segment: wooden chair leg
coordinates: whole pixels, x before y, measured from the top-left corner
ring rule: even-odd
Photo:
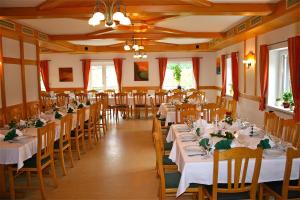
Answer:
[[[40,188],[41,196],[43,200],[47,199],[46,198],[45,193],[45,188],[44,184],[43,175],[41,170],[38,170],[37,172],[39,180]]]
[[[81,158],[80,151],[79,140],[77,137],[75,140],[76,149],[78,157],[78,160],[82,159]]]
[[[31,177],[31,173],[29,170],[27,173],[26,171],[27,181],[27,186],[30,187],[31,187],[31,182],[32,184]]]
[[[86,152],[86,147],[85,143],[84,132],[81,137],[82,145],[83,152]]]
[[[9,183],[10,199],[13,200],[15,200],[16,196],[15,193],[15,189],[14,184],[15,186],[14,181],[14,177],[12,168],[10,166],[8,167]]]
[[[71,145],[70,145],[67,150],[68,150],[68,153],[71,165],[72,169],[74,166],[74,164],[72,152]]]
[[[62,171],[64,176],[66,176],[66,172],[64,158],[64,154],[62,149],[60,150],[59,151],[59,156],[61,164]]]
[[[52,157],[52,161],[50,165],[52,179],[53,181],[54,187],[57,188],[58,184],[57,180],[55,167],[54,163],[54,159]]]

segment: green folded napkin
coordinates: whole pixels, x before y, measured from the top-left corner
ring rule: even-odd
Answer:
[[[43,127],[44,126],[44,122],[39,119],[35,122],[35,127],[38,128]]]
[[[62,116],[59,112],[55,112],[55,119],[61,119],[62,117]]]
[[[84,105],[82,103],[78,105],[78,109],[80,109],[84,107]]]
[[[234,124],[233,123],[233,118],[230,116],[226,116],[224,120],[225,122],[226,123],[230,125]]]
[[[70,106],[67,112],[69,113],[73,113],[74,111]]]
[[[86,103],[86,105],[91,105],[91,101],[90,103],[89,99]]]
[[[223,134],[222,136],[222,132],[220,129],[217,133],[213,133],[209,134],[213,137],[216,137],[230,139],[231,140],[235,138],[233,134],[230,132],[226,131],[224,136]]]
[[[200,128],[197,128],[196,131],[196,133],[199,137],[200,135]]]
[[[210,151],[211,149],[209,143],[209,139],[208,138],[204,138],[199,141],[199,146],[203,147],[204,149]]]
[[[261,140],[259,144],[256,146],[261,148],[264,149],[270,149],[271,147],[271,145],[269,143],[269,139],[265,139]]]
[[[9,124],[9,129],[11,129],[16,128],[17,124],[16,121],[13,121],[9,122],[8,126]]]
[[[18,136],[16,133],[16,129],[14,128],[11,130],[5,135],[4,140],[5,141],[13,140],[14,138]]]
[[[215,145],[215,149],[220,150],[226,150],[231,149],[231,145],[232,141],[231,139],[225,139],[227,140],[222,140],[216,143]]]

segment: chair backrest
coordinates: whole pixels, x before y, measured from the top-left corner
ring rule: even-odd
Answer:
[[[167,93],[163,92],[156,92],[154,98],[155,96],[154,101],[155,105],[161,105],[162,103],[166,103],[167,101],[167,97],[168,99]]]
[[[231,115],[233,119],[236,119],[236,113],[237,105],[237,101],[233,99],[232,100],[228,100],[227,102],[227,106],[226,108],[228,112],[231,112]]]
[[[51,122],[40,128],[38,128],[38,132],[37,153],[37,168],[41,168],[42,164],[42,160],[51,157],[53,157],[53,152],[55,136],[55,122]]]
[[[34,103],[29,105],[28,104],[27,110],[28,108],[28,112],[27,115],[32,118],[37,118],[40,113],[40,108],[39,103]]]
[[[183,95],[179,94],[173,94],[172,96],[168,96],[167,101],[167,102],[171,102],[177,100],[175,101],[180,101],[180,103],[183,99]]]
[[[279,125],[278,132],[277,136],[281,137],[284,141],[291,143],[295,146],[297,145],[298,137],[299,137],[299,133],[297,134],[298,129],[296,121],[292,119],[280,119],[279,121]]]
[[[237,147],[229,150],[223,151],[215,150],[214,153],[213,181],[212,199],[218,199],[217,196],[218,193],[231,193],[250,192],[250,199],[255,199],[257,185],[260,172],[262,157],[262,149],[260,148],[255,149],[255,150],[243,147]],[[219,163],[220,161],[227,161],[227,187],[218,188]],[[249,160],[255,162],[253,171],[252,180],[250,184],[246,184],[246,178],[248,170]]]
[[[84,129],[85,115],[85,108],[81,108],[83,109],[77,109],[77,119],[76,124],[75,135],[76,137],[81,134],[84,133]]]
[[[198,111],[194,110],[184,110],[180,112],[180,124],[182,124],[188,120],[197,120],[198,116]]]
[[[6,112],[4,113],[6,116],[6,118],[8,123],[12,121],[17,122],[19,122],[22,118],[23,120],[23,110],[21,106],[14,106],[6,110]]]
[[[41,92],[41,108],[43,112],[44,110],[44,112],[50,109],[51,109],[52,104],[51,99],[51,97],[49,93],[45,92]]]
[[[221,106],[221,102],[222,100],[221,96],[218,96],[217,94],[216,99],[216,104],[219,106]]]
[[[116,93],[115,96],[115,105],[128,105],[128,94],[126,93]]]
[[[146,105],[146,93],[134,93],[133,95],[134,105]]]
[[[182,103],[184,104],[176,105],[175,108],[175,122],[177,123],[181,123],[181,120],[179,118],[181,114],[180,113],[187,110],[196,110],[196,105],[194,104]]]
[[[220,121],[224,119],[227,111],[225,108],[219,108],[217,109],[212,111],[211,116],[211,121],[215,121],[216,120]]]
[[[285,166],[285,170],[283,183],[282,188],[282,193],[281,195],[282,199],[288,199],[288,192],[291,191],[300,191],[300,177],[298,177],[298,184],[296,185],[290,185],[290,179],[293,162],[294,159],[300,158],[300,150],[298,149],[289,148],[287,151],[286,155],[287,157]]]
[[[90,128],[94,126],[96,126],[96,122],[97,118],[96,120],[97,114],[97,104],[91,104],[89,108],[89,114],[88,127]]]
[[[216,110],[220,107],[215,103],[207,103],[209,104],[204,104],[202,107],[203,115],[204,119],[208,121],[207,122],[211,123],[214,119],[214,113],[216,113]]]
[[[197,93],[193,93],[193,94],[189,96],[189,100],[195,102],[193,103],[201,104],[205,103],[205,96],[201,95]]]
[[[279,121],[279,117],[273,112],[265,112],[264,117],[264,130],[269,133],[276,136],[280,136],[277,134],[280,134],[278,130]]]
[[[84,103],[88,101],[88,97],[87,93],[79,93],[75,94],[75,96],[76,100],[80,102],[80,103]]]
[[[57,94],[56,95],[56,99],[57,97],[56,102],[57,106],[62,107],[60,106],[65,106],[65,104],[69,104],[69,95],[64,93],[59,93]]]
[[[72,129],[72,115],[73,114],[69,113],[67,114],[61,118],[60,123],[60,133],[59,146],[62,147],[63,147],[64,142],[69,141],[70,141],[70,133]]]
[[[113,89],[106,89],[108,90],[104,90],[104,93],[108,94],[110,96],[114,96],[115,94],[115,90]]]
[[[97,93],[96,96],[96,100],[97,102],[101,101],[104,107],[107,108],[107,107],[109,103],[109,97],[107,93]]]

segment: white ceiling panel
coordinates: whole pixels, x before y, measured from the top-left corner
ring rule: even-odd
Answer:
[[[207,38],[200,38],[202,39],[194,38],[164,38],[166,39],[158,40],[156,41],[158,42],[174,44],[197,44],[207,42],[211,40]]]
[[[97,46],[103,46],[112,45],[116,44],[123,43],[123,41],[121,41],[113,39],[94,39],[90,40],[81,40],[73,41],[69,41],[70,43],[80,45]]]
[[[162,27],[173,29],[175,29],[188,32],[222,32],[228,29],[242,20],[244,20],[248,17],[242,16],[203,16],[196,15],[192,16],[187,16],[170,18],[157,23],[156,25]]]
[[[40,4],[46,0],[0,0],[0,7],[35,7],[39,5]]]
[[[28,26],[43,32],[51,35],[70,34],[84,34],[103,29],[106,28],[102,25],[100,25],[93,27],[88,24],[88,20],[84,20],[67,18],[53,18],[51,19],[27,19],[17,20],[19,23],[24,24]]]

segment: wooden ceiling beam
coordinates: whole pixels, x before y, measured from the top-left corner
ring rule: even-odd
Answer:
[[[173,35],[175,34],[161,33],[135,33],[134,36],[137,39],[152,39],[157,40],[165,38],[222,38],[223,34],[222,33],[214,32],[198,32],[196,33],[191,32],[183,34],[179,34]],[[61,40],[79,40],[100,39],[125,39],[123,40],[131,39],[133,35],[132,33],[110,33],[112,34],[92,35],[55,35],[49,36],[50,40],[56,40],[54,41]]]
[[[180,0],[180,1],[194,5],[199,6],[212,6],[213,4],[213,3],[207,0]]]
[[[65,2],[62,0],[47,0],[45,1],[39,5],[37,7],[38,10],[48,10],[53,9],[57,7],[63,3]]]
[[[137,13],[141,12],[165,15],[230,15],[234,15],[257,16],[263,16],[271,14],[273,10],[274,4],[227,4],[221,3],[219,4],[214,4],[210,7],[199,7],[192,5],[134,5],[126,7],[128,13]],[[32,18],[49,18],[72,17],[89,17],[93,11],[93,7],[76,7],[58,8],[47,10],[40,10],[36,8],[32,7],[26,8],[5,8],[1,7],[0,10],[0,17],[8,17],[14,19],[23,18],[21,19]]]

